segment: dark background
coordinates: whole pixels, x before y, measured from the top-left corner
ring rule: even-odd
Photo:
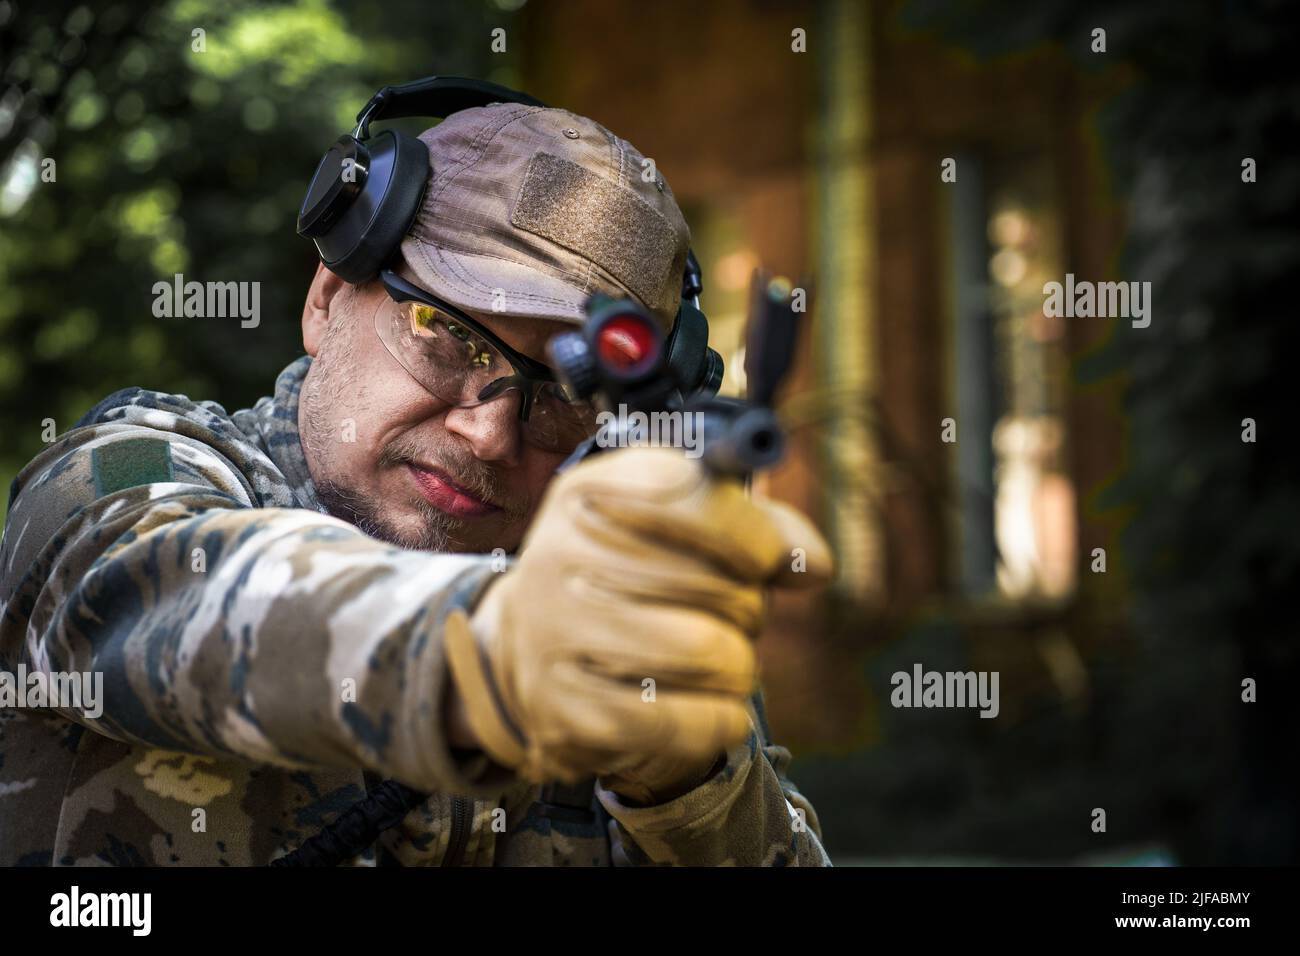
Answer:
[[[1294,863],[1297,859],[1295,588],[1300,550],[1294,408],[1286,365],[1296,354],[1299,168],[1293,149],[1300,101],[1293,36],[1283,2],[760,2],[282,2],[71,3],[0,0],[0,476],[7,482],[40,447],[46,418],[63,431],[102,395],[136,383],[242,408],[270,390],[276,372],[300,352],[298,316],[316,259],[292,228],[304,186],[320,155],[377,87],[435,73],[485,76],[597,119],[653,157],[683,204],[701,257],[715,339],[737,369],[747,269],[758,263],[815,280],[819,300],[787,401],[795,452],[763,489],[801,505],[826,529],[842,563],[836,586],[810,599],[779,599],[762,648],[773,731],[797,753],[792,776],[816,803],[836,861]],[[889,675],[919,662],[931,669],[995,669],[1001,674],[1002,714],[891,709]],[[1152,282],[1153,324],[1138,330],[1122,319],[1044,320],[1039,285],[1065,276]],[[242,330],[237,319],[155,319],[152,285],[179,272],[198,281],[260,281],[262,324]],[[960,189],[939,180],[942,158],[957,157]],[[940,441],[941,418],[957,421],[958,443]],[[1241,702],[1242,679],[1257,680],[1259,703]],[[1242,158],[1257,160],[1257,182],[1241,182]],[[56,159],[56,181],[40,181],[43,157]],[[807,52],[791,51],[793,29],[806,30]],[[507,51],[490,50],[495,27],[506,29]],[[1256,442],[1241,441],[1243,418],[1256,422]],[[1106,53],[1090,48],[1096,27],[1106,29]],[[1090,828],[1097,807],[1107,810],[1107,832]],[[192,30],[205,30],[206,52],[192,51]]]

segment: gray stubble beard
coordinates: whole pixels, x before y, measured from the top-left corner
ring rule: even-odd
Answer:
[[[318,375],[309,375],[300,393],[299,436],[311,471],[322,472],[331,458],[323,437],[334,433],[324,409],[343,407],[354,384],[354,376],[350,374],[352,346],[345,333],[345,323],[355,320],[351,306],[359,298],[350,287],[340,307],[343,315],[331,316],[319,354],[327,355],[328,367],[317,367]],[[448,551],[452,534],[458,527],[457,519],[423,502],[417,504],[422,529],[415,533],[402,533],[382,517],[379,504],[346,485],[313,475],[318,499],[328,513],[355,526],[371,537],[409,550]]]
[[[457,520],[431,505],[419,502],[417,509],[420,519],[420,530],[413,534],[400,532],[381,517],[378,506],[358,493],[337,483],[328,482],[317,486],[318,498],[330,514],[352,524],[368,536],[406,549],[444,552],[450,550],[451,535],[461,526]]]

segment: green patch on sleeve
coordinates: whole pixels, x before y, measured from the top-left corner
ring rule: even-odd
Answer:
[[[139,438],[111,442],[92,450],[92,471],[96,496],[101,497],[126,488],[173,480],[174,476],[169,444],[165,441],[148,438]]]

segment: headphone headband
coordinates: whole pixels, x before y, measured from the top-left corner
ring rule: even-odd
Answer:
[[[319,163],[301,207],[297,224],[298,233],[313,240],[324,265],[346,280],[357,284],[374,277],[393,256],[418,212],[429,175],[428,152],[423,142],[394,128],[370,135],[371,122],[420,116],[443,119],[455,112],[500,102],[542,107],[546,104],[528,95],[488,81],[452,76],[433,76],[378,90],[358,113],[354,132],[341,136]],[[683,277],[682,300],[667,346],[669,363],[687,393],[702,389],[715,394],[722,375],[722,357],[707,347],[708,323],[697,304],[702,287],[701,270],[693,253],[689,251]]]
[[[377,92],[357,114],[357,127],[353,134],[356,139],[369,138],[369,123],[382,120],[426,116],[442,118],[461,110],[485,106],[495,102],[511,102],[540,107],[546,104],[531,96],[488,81],[459,77],[434,76],[395,86],[385,86]]]

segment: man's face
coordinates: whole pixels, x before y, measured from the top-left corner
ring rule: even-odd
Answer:
[[[409,548],[461,552],[515,551],[564,453],[541,451],[521,439],[518,389],[474,408],[457,408],[429,393],[389,353],[374,328],[375,311],[391,301],[378,280],[361,287],[348,286],[321,266],[310,290],[303,320],[305,348],[313,358],[300,398],[299,429],[309,468],[318,492],[329,512],[351,522],[373,536]],[[553,335],[570,328],[561,323],[469,311],[470,315],[520,353],[545,362],[545,344]],[[399,273],[414,283],[414,276],[403,268]]]

